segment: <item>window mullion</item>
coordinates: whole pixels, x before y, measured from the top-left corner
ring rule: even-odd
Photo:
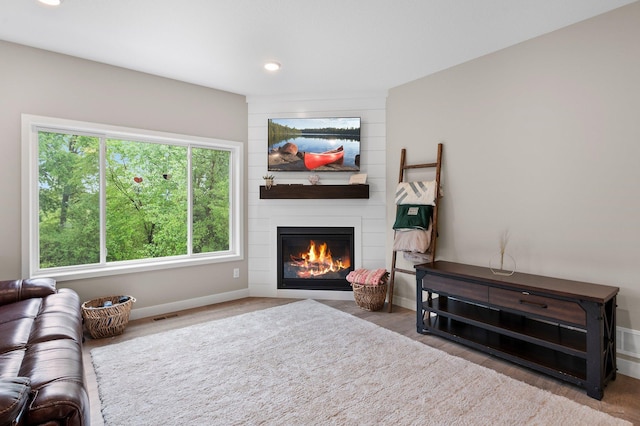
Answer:
[[[190,256],[193,254],[193,193],[192,182],[193,184],[192,175],[192,145],[188,145],[187,150],[187,255]]]
[[[100,264],[105,265],[107,261],[106,234],[106,161],[107,155],[106,151],[107,149],[106,142],[107,138],[101,135],[100,140],[100,210]]]

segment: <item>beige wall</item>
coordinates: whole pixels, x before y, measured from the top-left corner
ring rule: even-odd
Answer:
[[[398,171],[400,148],[407,147],[409,160],[429,161],[435,158],[436,142],[444,142],[443,184],[445,193],[440,218],[439,259],[488,266],[490,257],[498,250],[499,236],[508,229],[511,236],[507,249],[516,259],[518,271],[619,286],[618,325],[640,331],[640,49],[640,2],[392,89],[387,101],[387,210],[389,231],[394,217],[392,197]],[[397,286],[400,295],[415,300],[413,282],[403,276]],[[387,231],[388,250],[393,235]]]
[[[25,113],[122,126],[238,141],[247,143],[247,104],[244,96],[197,86],[49,52],[0,41],[0,167],[0,189],[3,205],[0,209],[0,279],[19,278],[21,273],[21,196],[20,191],[21,165],[21,114]],[[74,288],[84,300],[104,295],[131,294],[137,297],[136,309],[248,289],[246,261],[226,263],[72,281],[60,282],[60,286]],[[240,279],[232,279],[232,268],[240,268]]]

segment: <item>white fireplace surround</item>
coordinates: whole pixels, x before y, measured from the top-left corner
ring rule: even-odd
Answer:
[[[354,228],[354,267],[369,268],[383,267],[388,259],[385,245],[387,232],[386,215],[386,93],[371,93],[343,94],[337,96],[298,95],[275,97],[253,97],[248,99],[248,126],[249,130],[247,152],[248,256],[248,284],[250,297],[288,297],[318,299],[353,300],[353,292],[347,291],[277,289],[277,226],[346,226]],[[367,182],[370,187],[370,197],[366,199],[259,199],[259,187],[264,184],[263,177],[267,168],[268,120],[272,118],[339,117],[361,117],[361,172],[367,174]],[[275,184],[309,184],[307,172],[277,172]],[[351,174],[327,172],[320,176],[320,185],[347,185]]]
[[[352,227],[354,231],[354,249],[353,260],[355,269],[361,268],[362,238],[361,221],[361,217],[350,217],[338,216],[334,217],[302,216],[288,216],[286,217],[271,217],[269,226],[270,232],[269,238],[275,248],[277,241],[277,227]],[[348,291],[306,290],[295,290],[277,289],[277,266],[278,262],[276,250],[271,250],[269,258],[269,264],[271,265],[269,277],[269,284],[270,288],[277,292],[277,297],[290,298],[307,298],[337,300],[353,300],[353,293]]]

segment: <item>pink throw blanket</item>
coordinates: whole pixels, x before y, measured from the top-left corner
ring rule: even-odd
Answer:
[[[351,272],[347,275],[346,280],[351,283],[363,284],[368,285],[376,285],[380,284],[382,279],[387,273],[386,269],[381,268],[373,270],[361,269],[357,269]]]

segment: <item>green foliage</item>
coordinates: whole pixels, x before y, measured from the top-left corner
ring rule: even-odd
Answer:
[[[291,139],[297,137],[301,135],[301,131],[295,128],[283,125],[270,121],[268,124],[268,140],[271,145],[275,144],[283,140]]]
[[[159,144],[124,141],[109,139],[107,143],[107,161],[106,186],[107,261],[119,261],[187,254],[187,148]]]
[[[229,212],[230,190],[229,173],[230,153],[226,151],[219,151],[201,148],[193,148],[192,153],[193,222],[193,253],[202,253],[229,250]]]
[[[356,128],[342,128],[328,127],[324,128],[300,129],[301,134],[307,134],[319,136],[325,135],[326,136],[341,136],[344,138],[350,137],[359,140],[360,129]]]
[[[107,262],[112,262],[182,255],[188,254],[188,147],[108,139],[106,143],[105,194],[106,198],[105,213]],[[100,263],[100,142],[99,138],[48,132],[39,132],[40,266],[43,268]],[[201,147],[192,149],[192,253],[203,253],[229,250],[229,219],[230,193],[229,170],[230,152]]]
[[[40,264],[41,268],[98,263],[99,257],[99,140],[93,137],[47,132],[39,132],[39,194],[40,252]]]

